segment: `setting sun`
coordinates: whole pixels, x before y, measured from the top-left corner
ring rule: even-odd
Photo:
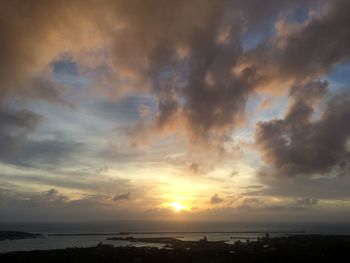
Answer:
[[[186,208],[183,204],[176,202],[175,202],[171,203],[171,205],[172,209],[176,212],[180,212]]]

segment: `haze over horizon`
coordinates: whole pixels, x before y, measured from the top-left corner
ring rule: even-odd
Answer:
[[[188,1],[142,0],[52,0],[1,0],[0,7],[0,222],[28,221],[41,222],[110,220],[218,221],[253,222],[349,222],[350,216],[350,0],[264,0],[194,0]]]

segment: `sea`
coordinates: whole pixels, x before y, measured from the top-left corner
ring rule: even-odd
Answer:
[[[146,246],[162,248],[165,244],[142,242],[131,242],[123,240],[107,240],[107,238],[114,237],[173,237],[182,240],[186,240],[197,241],[205,237],[210,241],[224,241],[228,243],[233,243],[239,240],[242,242],[253,241],[259,238],[269,235],[269,237],[278,237],[291,235],[314,234],[350,235],[350,223],[273,223],[231,222],[171,222],[149,221],[102,221],[98,222],[50,223],[0,223],[0,231],[19,231],[42,234],[42,237],[36,238],[13,240],[6,240],[0,241],[0,253],[16,251],[46,250],[79,247],[93,247],[100,243],[105,244],[110,244],[117,247],[124,246],[132,246],[141,247]]]

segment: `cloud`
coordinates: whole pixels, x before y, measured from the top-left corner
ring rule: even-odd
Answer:
[[[11,156],[16,150],[16,149],[22,140],[26,140],[26,136],[37,126],[43,117],[31,111],[18,109],[13,109],[9,106],[1,105],[0,103],[0,123],[1,121],[0,130],[0,158],[6,156]]]
[[[113,197],[113,201],[121,201],[130,200],[131,196],[131,194],[132,193],[128,192],[123,194],[118,194]]]
[[[235,171],[232,171],[229,175],[229,177],[235,177],[239,175],[239,171],[233,170]]]
[[[221,198],[217,195],[219,194],[217,194],[213,195],[210,199],[210,204],[214,205],[217,204],[221,203],[225,200]]]
[[[292,177],[270,176],[261,176],[257,179],[267,186],[262,189],[244,192],[244,195],[251,196],[265,196],[287,198],[292,198],[296,197],[301,198],[308,198],[311,196],[316,199],[339,200],[346,200],[350,198],[350,195],[348,189],[350,185],[350,177],[338,176],[330,176],[314,177],[304,176]]]
[[[69,201],[69,198],[53,188],[43,192],[24,192],[11,189],[0,188],[2,199],[2,207],[13,206],[11,205],[21,207],[21,206],[36,207],[44,207],[48,205],[58,205],[63,204]]]
[[[77,155],[85,150],[86,150],[85,144],[68,140],[61,138],[57,138],[42,140],[36,140],[25,138],[20,139],[16,138],[15,142],[16,148],[9,152],[9,145],[0,155],[0,160],[4,162],[16,165],[22,166],[48,168],[56,168],[61,165],[71,163],[69,164],[75,163]]]
[[[198,176],[196,175],[202,176],[206,174],[208,174],[209,171],[213,169],[213,165],[209,162],[203,164],[199,162],[193,161],[195,162],[191,162],[187,169],[187,173],[185,174],[192,175]]]
[[[49,222],[68,222],[66,221],[80,222],[88,220],[110,220],[111,218],[128,219],[139,219],[141,218],[150,219],[148,211],[151,207],[154,208],[154,204],[150,204],[152,199],[143,200],[143,198],[130,200],[126,202],[119,201],[117,202],[113,200],[113,196],[108,193],[104,194],[75,191],[73,196],[55,188],[48,188],[45,191],[41,190],[29,189],[21,185],[13,186],[0,183],[0,222],[12,222],[18,220],[18,217],[27,222],[31,221],[42,222],[44,221]],[[118,189],[118,185],[114,185],[114,189]],[[100,191],[105,193],[107,191]]]
[[[249,186],[245,186],[241,187],[241,189],[252,190],[258,190],[264,188],[264,186],[260,185],[247,185]]]
[[[264,202],[262,198],[256,197],[247,197],[243,195],[239,195],[235,196],[230,200],[229,205],[234,207],[234,208],[239,210],[243,210],[260,209],[261,206],[264,205]]]
[[[277,119],[265,122],[259,122],[256,128],[255,135],[256,143],[263,159],[269,166],[259,172],[262,174],[281,176],[293,176],[302,175],[307,176],[324,174],[328,174],[335,170],[338,175],[347,174],[349,167],[349,151],[347,147],[347,143],[350,136],[350,126],[348,121],[350,117],[350,110],[349,106],[350,98],[350,94],[348,93],[332,96],[327,102],[323,111],[321,111],[319,119],[314,120],[315,109],[318,101],[324,97],[328,84],[327,82],[316,81],[302,85],[298,85],[293,87],[290,93],[291,106],[283,119]]]
[[[350,22],[348,14],[344,11],[349,7],[349,2],[340,0],[340,1],[325,2],[319,1],[309,1],[310,5],[304,5],[303,8],[309,11],[307,17],[304,22],[295,22],[286,14],[294,10],[290,8],[284,9],[285,13],[281,12],[277,21],[275,21],[275,34],[265,37],[261,43],[255,48],[247,52],[241,57],[236,69],[238,73],[242,70],[247,69],[254,68],[257,75],[260,75],[262,80],[259,84],[259,88],[263,88],[264,91],[282,93],[288,88],[290,84],[301,81],[310,80],[327,74],[335,64],[344,62],[348,60],[350,54],[346,43],[350,42],[350,30],[343,26]]]
[[[305,8],[311,8],[316,0],[306,4],[301,1],[268,1],[256,8],[257,1],[179,1],[173,2],[153,1],[147,4],[141,1],[82,1],[76,0],[68,3],[59,1],[51,2],[32,1],[30,5],[17,1],[5,1],[2,5],[1,39],[3,39],[0,49],[4,67],[0,67],[2,97],[20,93],[24,96],[65,104],[61,95],[61,88],[47,78],[37,78],[44,73],[50,77],[50,66],[61,57],[69,55],[70,59],[79,70],[75,69],[80,75],[98,71],[104,76],[96,78],[98,93],[124,94],[131,91],[147,91],[155,95],[158,107],[154,122],[149,125],[137,125],[136,129],[149,129],[151,133],[179,130],[192,141],[223,141],[226,134],[236,127],[244,124],[246,100],[256,91],[258,86],[270,79],[265,69],[271,65],[279,75],[287,75],[296,78],[302,75],[312,75],[314,71],[325,71],[332,65],[348,57],[348,29],[335,30],[348,22],[346,13],[348,2],[336,1],[328,5],[325,13],[318,16],[310,16],[305,23],[293,26],[286,21],[277,23],[276,36],[266,35],[266,46],[260,46],[247,54],[242,46],[244,35],[262,28],[303,4]],[[256,60],[245,67],[242,62],[252,57]],[[318,43],[317,48],[310,48],[312,43]],[[337,39],[336,45],[331,45],[332,39]],[[331,37],[322,32],[332,32]],[[108,14],[101,18],[100,13]],[[223,34],[225,39],[218,41]],[[238,74],[233,69],[240,69]]]
[[[31,99],[35,100],[44,101],[53,105],[59,105],[67,107],[73,109],[75,105],[71,102],[64,98],[64,92],[68,89],[66,87],[56,81],[52,80],[52,76],[43,76],[39,77],[35,77],[32,82],[27,84],[27,89],[21,92],[21,98],[26,99]]]
[[[253,197],[249,197],[242,195],[234,196],[229,203],[230,207],[237,211],[244,212],[260,212],[258,213],[273,212],[290,211],[297,212],[305,212],[312,209],[319,204],[319,199],[306,197],[298,198],[291,198],[287,197],[277,199],[274,197],[259,195]]]
[[[126,68],[142,79],[149,80],[149,87],[158,99],[158,113],[152,125],[136,125],[135,130],[147,130],[141,136],[147,133],[182,131],[193,142],[202,140],[211,142],[216,140],[223,141],[226,134],[234,128],[243,124],[246,101],[263,79],[254,66],[245,68],[238,74],[233,74],[232,69],[239,65],[240,59],[244,54],[241,41],[247,25],[256,26],[268,17],[273,17],[287,7],[292,8],[296,4],[286,1],[282,4],[278,1],[269,1],[255,14],[255,2],[245,3],[241,1],[223,2],[201,2],[193,1],[184,3],[180,1],[175,4],[153,2],[151,7],[146,7],[141,15],[135,10],[133,5],[125,5],[141,16],[124,16],[125,20],[132,25],[127,33],[128,38],[123,39],[124,43],[115,42],[114,54],[119,60],[117,67]],[[157,21],[164,19],[169,27],[164,28],[161,23],[155,23],[150,18],[157,9],[162,8],[162,15],[157,14]],[[225,34],[225,41],[218,41],[218,36]],[[148,65],[139,59],[147,57]],[[142,50],[136,43],[143,43]],[[181,16],[174,16],[174,12],[178,12]],[[185,17],[185,23],[178,17]],[[126,53],[128,58],[123,59]],[[201,6],[199,11],[197,5]],[[187,21],[190,16],[191,20]]]
[[[1,79],[0,88],[0,97],[11,96],[28,92],[30,93],[32,88],[39,84],[34,82],[38,76],[47,74],[50,70],[50,64],[61,55],[68,52],[76,53],[93,49],[97,47],[97,43],[101,40],[96,30],[98,26],[94,14],[98,11],[99,5],[92,9],[91,1],[82,1],[76,0],[68,3],[64,1],[46,2],[39,0],[35,0],[28,3],[24,3],[20,1],[6,1],[1,2],[1,10],[0,35],[1,42],[0,49],[0,54],[3,63],[0,67],[0,75]],[[51,86],[41,86],[40,90],[43,92],[44,96],[50,92]],[[88,39],[91,35],[92,31],[95,36],[88,41],[83,41]],[[55,98],[50,96],[49,100],[55,100]],[[82,30],[87,26],[90,30]],[[42,94],[36,94],[41,98]],[[85,12],[80,12],[83,8]]]
[[[29,3],[25,3],[16,0],[1,2],[0,14],[2,18],[0,22],[0,56],[2,60],[0,67],[0,120],[1,124],[0,131],[0,158],[11,163],[27,163],[27,159],[33,156],[45,158],[38,150],[43,151],[50,154],[46,147],[52,148],[49,141],[34,142],[28,139],[28,135],[45,119],[28,108],[28,101],[45,101],[51,104],[57,104],[72,107],[72,104],[67,102],[63,94],[65,87],[53,80],[51,63],[65,52],[77,52],[83,50],[85,41],[76,41],[86,33],[80,34],[78,28],[87,22],[88,16],[88,11],[81,17],[78,11],[78,0],[67,3],[60,1],[53,3],[34,0]],[[93,41],[89,44],[89,49],[94,47]],[[56,150],[61,147],[56,144]]]
[[[59,193],[60,192],[53,188],[43,193],[42,197],[51,202],[63,202],[68,200],[68,197],[64,195]]]
[[[156,110],[157,104],[153,97],[148,95],[142,94],[133,94],[125,97],[117,101],[104,100],[98,103],[96,108],[96,112],[98,117],[102,117],[113,120],[115,122],[129,121],[128,125],[132,121],[139,121],[141,117],[145,118],[150,117],[147,115],[154,115],[154,111]]]
[[[199,17],[206,30],[193,33],[191,26],[184,28],[184,32],[189,32],[190,37],[174,33],[170,39],[163,40],[175,45],[164,47],[160,40],[153,47],[151,52],[146,55],[151,62],[149,69],[151,80],[151,88],[158,98],[159,102],[157,117],[150,129],[150,133],[155,133],[159,130],[169,132],[169,130],[185,130],[185,135],[189,137],[189,141],[196,142],[201,139],[208,142],[224,141],[225,134],[231,132],[233,128],[244,125],[246,100],[262,86],[274,86],[283,92],[287,90],[290,84],[304,82],[327,73],[333,65],[348,59],[348,52],[347,45],[350,34],[349,29],[337,30],[348,22],[348,15],[343,10],[347,9],[348,5],[347,1],[336,1],[323,6],[325,11],[316,15],[315,3],[306,4],[303,8],[310,8],[308,16],[304,22],[298,23],[288,21],[287,13],[293,11],[301,2],[293,1],[269,1],[260,9],[253,8],[255,1],[244,3],[240,1],[234,1],[222,6],[219,5],[209,13]],[[242,39],[247,30],[246,25],[253,31],[260,27],[259,22],[266,21],[279,15],[279,19],[276,23],[276,34],[267,34],[262,43],[252,50],[245,52],[242,47]],[[176,57],[176,45],[178,41],[189,50],[186,57],[180,59]],[[170,24],[180,28],[183,24],[176,20],[169,20]],[[225,41],[219,42],[215,40],[221,33],[225,33]],[[158,29],[162,33],[162,29],[152,24],[151,31]],[[223,6],[232,12],[223,12]],[[333,36],[329,37],[326,32],[332,32]],[[343,39],[333,44],[334,39]],[[185,6],[191,10],[192,5]],[[137,126],[146,129],[148,126]],[[241,11],[242,17],[237,14]],[[314,48],[315,42],[319,44]]]
[[[316,15],[301,25],[294,27],[284,22],[277,24],[277,40],[281,50],[279,54],[279,64],[285,74],[309,77],[316,73],[323,73],[328,71],[333,64],[349,58],[350,52],[346,44],[350,42],[350,29],[343,26],[350,23],[350,17],[346,11],[350,6],[350,2],[340,0],[327,3],[324,13],[320,15]]]
[[[109,174],[114,172],[114,165],[121,164],[118,174],[128,165],[136,170],[156,162],[166,168],[166,173],[180,168],[179,174],[188,172],[224,181],[216,176],[228,172],[229,161],[236,157],[232,131],[238,128],[247,128],[249,135],[256,119],[251,113],[251,102],[261,95],[267,98],[258,111],[275,103],[278,98],[262,92],[289,93],[289,105],[285,116],[275,119],[265,116],[271,112],[266,110],[261,116],[265,121],[258,122],[255,132],[256,146],[266,164],[259,172],[261,181],[264,187],[246,187],[247,200],[242,198],[236,205],[243,208],[263,206],[255,197],[259,195],[283,195],[293,198],[297,195],[299,204],[313,203],[311,196],[318,200],[322,194],[334,198],[348,198],[346,188],[348,181],[333,175],[348,175],[350,168],[349,137],[349,93],[337,94],[328,91],[329,83],[320,80],[336,66],[349,61],[350,23],[348,12],[350,6],[349,1],[251,0],[206,1],[200,0],[187,1],[91,0],[53,1],[33,0],[29,2],[14,0],[2,0],[0,11],[0,58],[0,160],[7,170],[15,169],[32,174],[1,174],[1,179],[33,185],[79,189],[89,193],[82,199],[55,201],[57,205],[69,205],[69,212],[76,206],[86,204],[105,206],[109,202],[127,200],[138,193],[125,181],[108,177],[106,169],[83,172],[80,166],[91,168],[95,161],[100,168],[107,161]],[[52,104],[80,111],[78,123],[73,123],[78,114],[66,119],[63,112],[50,112]],[[51,190],[36,197],[22,193],[20,200],[34,199],[59,200],[58,190]],[[69,137],[49,137],[53,129],[68,131]],[[234,171],[229,176],[238,181],[250,174]],[[225,202],[217,193],[209,199],[213,205]],[[75,85],[63,80],[76,77],[82,83]],[[327,184],[337,187],[324,193],[319,190]],[[154,148],[150,149],[141,144],[155,139]],[[168,159],[164,157],[176,152],[180,157]],[[253,159],[246,162],[255,167],[260,162]],[[52,119],[46,121],[44,112],[47,108]],[[300,7],[306,17],[296,17]],[[248,154],[242,152],[240,157],[255,158]],[[114,205],[126,205],[130,202],[114,202]],[[203,145],[207,148],[201,152],[195,150]],[[43,110],[41,101],[48,103]],[[108,145],[101,150],[98,145]],[[220,164],[223,169],[213,169]]]
[[[23,185],[28,187],[31,184],[39,185],[42,187],[49,187],[61,189],[72,189],[79,192],[96,193],[104,193],[112,196],[116,189],[121,192],[131,189],[136,192],[141,192],[137,187],[132,185],[129,180],[121,178],[113,178],[107,175],[99,174],[94,169],[90,170],[75,170],[71,171],[63,169],[51,170],[48,173],[44,174],[38,174],[35,172],[29,172],[25,174],[7,173],[0,173],[0,186],[7,182],[11,182],[19,186]]]
[[[318,204],[319,200],[314,198],[303,198],[299,199],[295,199],[295,205],[298,206],[313,206]]]

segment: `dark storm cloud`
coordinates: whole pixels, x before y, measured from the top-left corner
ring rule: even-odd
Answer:
[[[261,170],[261,174],[270,174],[280,176],[290,176],[305,175],[326,174],[334,170],[339,174],[346,174],[349,170],[349,150],[347,144],[350,134],[350,94],[348,93],[333,96],[328,101],[324,109],[320,114],[319,119],[313,119],[317,102],[322,98],[325,93],[327,83],[318,81],[305,84],[301,86],[296,86],[291,90],[290,97],[292,103],[284,119],[277,119],[270,121],[258,123],[255,134],[256,142],[261,152],[263,158],[271,167]]]

